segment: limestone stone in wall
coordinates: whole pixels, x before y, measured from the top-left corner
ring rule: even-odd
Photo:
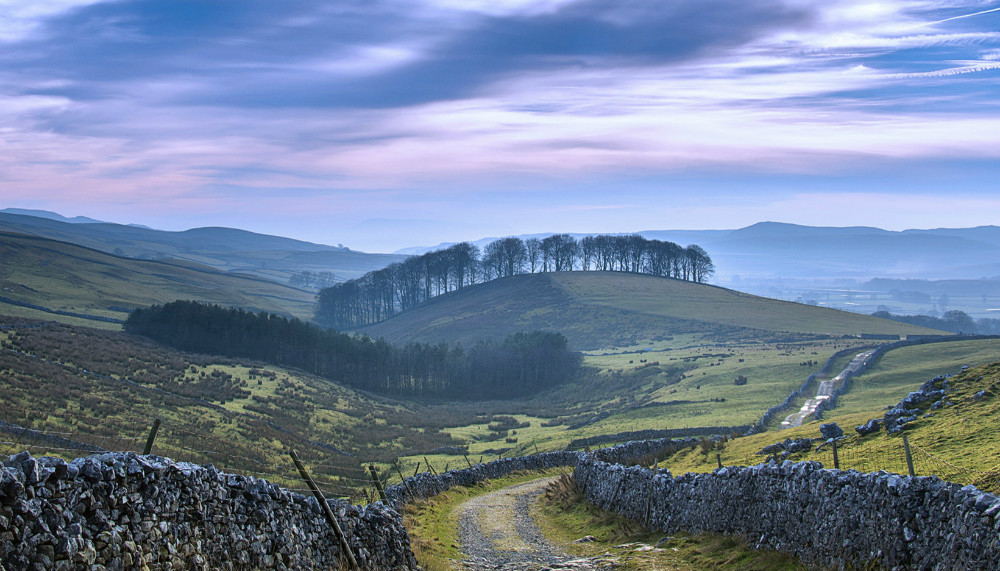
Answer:
[[[668,533],[682,530],[740,534],[754,545],[793,553],[809,564],[836,567],[874,563],[887,568],[1000,569],[1000,500],[973,487],[947,483],[935,477],[911,477],[881,472],[867,473],[824,469],[818,462],[773,462],[750,467],[726,467],[709,474],[687,474],[673,478],[669,473],[638,467],[627,468],[588,457],[579,461],[573,475],[591,503]]]
[[[24,453],[9,458],[0,469],[0,558],[5,569],[76,569],[98,565],[113,569],[133,568],[166,569],[236,569],[257,568],[280,569],[337,569],[342,556],[338,542],[315,499],[290,492],[263,480],[222,473],[209,466],[199,466],[158,457],[108,453],[67,462],[54,458],[36,458]],[[399,513],[379,503],[361,508],[333,500],[329,501],[357,557],[366,569],[408,569],[416,566]]]

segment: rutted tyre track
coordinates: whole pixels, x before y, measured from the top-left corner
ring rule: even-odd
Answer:
[[[465,557],[461,562],[462,569],[470,571],[501,570],[519,571],[555,569],[572,569],[586,571],[612,568],[602,564],[603,558],[574,558],[545,540],[530,514],[530,506],[554,478],[543,478],[503,489],[470,499],[459,507],[459,531],[461,550]]]

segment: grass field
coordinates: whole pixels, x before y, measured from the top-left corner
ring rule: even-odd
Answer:
[[[47,437],[63,438],[117,451],[140,451],[154,417],[163,421],[152,452],[185,461],[215,464],[219,469],[264,477],[293,488],[301,486],[286,451],[295,447],[327,492],[337,496],[349,496],[370,485],[363,463],[388,461],[404,450],[425,450],[457,443],[438,429],[450,416],[429,413],[422,405],[375,398],[296,371],[258,363],[179,353],[121,333],[3,318],[0,333],[0,383],[4,397],[0,402],[0,420],[40,432],[26,435],[0,431],[0,455],[29,449],[35,455],[79,456],[88,454]]]
[[[870,411],[872,402],[895,403],[923,382],[940,374],[957,373],[962,366],[1000,361],[1000,339],[994,340],[941,343],[922,346],[906,347],[886,353],[876,367],[854,381],[850,392],[838,399],[838,407],[826,415],[826,419],[836,421],[838,417],[858,412]]]
[[[761,342],[799,341],[814,338],[871,333],[903,335],[934,332],[904,324],[851,313],[759,297],[717,287],[683,281],[621,272],[553,272],[515,276],[465,288],[439,297],[384,322],[362,329],[367,334],[397,342],[445,340],[471,342],[479,338],[503,338],[516,331],[539,329],[559,331],[566,335],[572,348],[592,353],[675,349],[698,345],[741,343],[750,340]]]
[[[886,391],[886,401],[865,397],[866,406],[855,403],[855,412],[836,410],[822,421],[813,421],[802,426],[735,439],[713,446],[697,446],[685,449],[662,459],[659,465],[670,469],[674,474],[711,471],[717,467],[717,454],[724,465],[750,465],[765,461],[767,456],[756,454],[769,444],[789,438],[820,438],[820,423],[837,422],[848,438],[839,445],[838,454],[841,468],[868,472],[880,470],[906,474],[907,468],[901,432],[890,436],[885,430],[860,438],[853,427],[883,416],[885,406],[893,405],[930,378],[939,374],[956,374],[949,380],[953,389],[946,398],[955,404],[934,411],[932,416],[906,425],[904,432],[909,439],[916,475],[935,475],[952,482],[975,485],[985,491],[1000,493],[1000,440],[996,436],[996,427],[1000,421],[1000,389],[1000,364],[994,356],[990,363],[975,366],[964,372],[946,366],[934,372],[912,378],[912,384],[901,383],[892,391]],[[791,461],[818,460],[828,467],[834,467],[832,448],[790,455]],[[878,376],[887,365],[883,364],[875,369],[873,378]],[[922,412],[929,412],[930,403],[923,403]],[[982,390],[983,397],[974,396]]]
[[[756,346],[756,352],[744,352],[744,363],[739,363],[739,357],[724,357],[720,366],[718,356],[709,359],[699,358],[697,367],[688,371],[689,378],[663,388],[637,382],[630,388],[619,392],[597,385],[603,397],[576,414],[552,418],[551,414],[539,415],[538,410],[559,411],[565,406],[564,395],[559,391],[539,397],[547,407],[536,401],[499,403],[492,409],[480,403],[479,408],[498,414],[510,414],[520,423],[529,425],[500,435],[489,430],[490,415],[481,416],[475,424],[443,429],[466,448],[472,461],[496,459],[498,450],[505,450],[505,456],[564,449],[573,439],[635,430],[748,424],[757,420],[766,408],[780,402],[823,364],[833,352],[856,343],[859,347],[871,342],[839,340],[823,346]],[[976,365],[1000,360],[994,351],[997,341],[981,340],[922,345],[890,351],[879,365],[854,381],[854,387],[876,387],[886,378],[895,379],[895,385],[882,389],[871,389],[857,397],[853,391],[840,398],[846,406],[827,413],[825,422],[836,421],[850,434],[856,424],[881,416],[883,407],[894,404],[936,374],[956,373],[962,365]],[[780,431],[773,429],[763,434],[731,441],[722,449],[683,451],[670,461],[678,463],[675,472],[712,470],[717,466],[715,453],[721,453],[723,462],[734,464],[755,464],[765,459],[754,454],[767,445],[788,437],[819,436],[819,422],[811,422],[802,427]],[[403,462],[412,467],[428,459],[437,470],[466,466],[462,454],[420,454],[404,457]],[[691,400],[695,402],[663,406],[650,406],[629,410],[635,403],[635,395],[656,395],[664,392],[673,400]],[[570,430],[568,422],[594,417],[601,410],[612,413],[598,422]],[[920,368],[892,375],[897,359],[920,364]],[[733,375],[741,369],[749,379],[746,386],[734,386]],[[587,392],[586,385],[572,385],[561,390],[578,395]],[[605,366],[613,366],[628,356],[606,356]],[[848,354],[834,365],[833,374],[839,372],[850,358]],[[816,366],[803,366],[799,363],[814,361]],[[897,458],[893,455],[892,461],[898,472]],[[633,355],[632,367],[640,365]],[[470,416],[475,407],[467,404]],[[517,413],[528,409],[535,414]],[[711,401],[724,398],[725,402]]]
[[[226,273],[203,266],[124,258],[61,242],[8,233],[0,233],[0,297],[47,308],[52,311],[26,309],[0,300],[0,311],[4,314],[49,319],[78,324],[84,320],[50,312],[59,311],[122,320],[135,308],[182,299],[242,307],[254,311],[264,311],[306,319],[312,318],[314,294],[255,277]],[[98,322],[88,321],[89,326],[101,326]]]

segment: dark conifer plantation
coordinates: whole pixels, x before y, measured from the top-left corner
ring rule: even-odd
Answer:
[[[145,336],[183,351],[249,358],[280,365],[296,367],[342,384],[377,393],[403,396],[454,399],[499,399],[527,395],[564,382],[576,374],[582,358],[567,348],[566,338],[562,334],[538,331],[511,335],[503,343],[481,342],[471,347],[412,343],[398,348],[383,340],[352,336],[318,327],[295,319],[188,301],[179,301],[134,311],[125,323],[125,331]]]

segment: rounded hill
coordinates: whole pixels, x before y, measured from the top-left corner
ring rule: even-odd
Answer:
[[[743,339],[779,339],[786,336],[879,334],[884,335],[937,334],[941,332],[878,318],[831,309],[765,298],[714,286],[640,274],[620,272],[571,272],[523,274],[463,288],[437,297],[381,323],[362,328],[358,332],[399,343],[444,341],[470,343],[480,339],[500,339],[516,331],[535,330],[559,331],[568,338],[570,346],[580,351],[649,346],[680,346],[694,343]]]

